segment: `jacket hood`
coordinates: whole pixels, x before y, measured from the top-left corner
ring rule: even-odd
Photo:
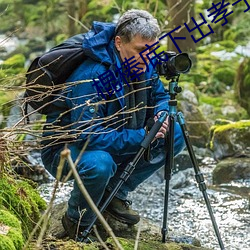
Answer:
[[[111,23],[107,23],[94,21],[91,30],[85,34],[85,38],[82,45],[86,55],[95,60],[104,64],[111,65],[112,63],[112,59],[114,51],[114,44],[113,40],[115,33],[115,24]]]

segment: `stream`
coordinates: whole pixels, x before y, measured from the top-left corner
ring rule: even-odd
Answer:
[[[207,187],[207,192],[220,233],[226,250],[250,250],[250,202],[249,198],[250,188],[250,180],[244,180],[234,181],[228,184],[212,185],[212,171],[216,164],[212,158],[207,157],[202,160],[200,168],[204,176]],[[168,208],[168,224],[169,232],[173,232],[176,238],[181,238],[190,237],[198,239],[203,247],[207,247],[216,250],[220,249],[203,196],[197,185],[194,175],[194,168],[189,168],[179,171],[173,174],[170,183],[170,188]],[[136,192],[131,193],[129,197],[133,202],[132,208],[138,210],[141,216],[146,218],[159,227],[159,233],[162,226],[162,221],[164,210],[165,181],[162,177],[162,171],[158,171],[145,182],[137,188]],[[72,182],[68,182],[61,187],[58,192],[55,203],[59,203],[68,199],[72,186]],[[49,201],[54,182],[43,184],[39,187],[42,197],[47,201]]]

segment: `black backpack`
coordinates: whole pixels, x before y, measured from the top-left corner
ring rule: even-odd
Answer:
[[[84,38],[85,34],[80,34],[70,38],[61,44],[53,48],[41,56],[36,58],[31,64],[26,74],[26,89],[24,94],[25,106],[25,112],[27,115],[28,105],[38,112],[42,114],[47,114],[50,109],[51,111],[51,105],[55,97],[59,96],[58,93],[63,86],[66,80],[71,74],[83,61],[86,57],[82,45]]]

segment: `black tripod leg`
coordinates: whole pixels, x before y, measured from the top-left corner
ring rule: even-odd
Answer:
[[[183,114],[180,112],[178,112],[177,115],[178,120],[184,137],[189,155],[194,168],[196,180],[199,186],[199,188],[202,193],[208,210],[213,226],[216,235],[220,246],[221,250],[224,250],[225,248],[223,244],[219,230],[213,213],[212,209],[206,190],[206,184],[205,184],[203,175],[200,170],[198,164],[197,160],[194,153],[190,140],[188,131],[187,130]]]
[[[159,118],[155,123],[149,133],[141,143],[141,147],[136,155],[133,160],[133,161],[128,164],[121,175],[119,181],[104,203],[100,209],[99,209],[101,213],[105,210],[116,194],[125,181],[128,179],[134,170],[136,165],[148,147],[155,137],[155,136],[161,127],[167,116],[167,112],[162,112],[162,113]],[[87,238],[93,227],[97,219],[97,216],[95,216],[90,224],[85,230],[82,234],[83,241]]]
[[[167,225],[169,224],[167,223],[168,217],[168,208],[169,192],[169,188],[170,180],[172,175],[172,171],[174,163],[174,125],[175,119],[173,115],[169,115],[168,120],[169,118],[169,129],[168,134],[166,140],[166,148],[167,152],[165,164],[165,188],[164,207],[163,221],[162,234],[162,242],[165,243],[166,241],[166,237],[168,230]]]

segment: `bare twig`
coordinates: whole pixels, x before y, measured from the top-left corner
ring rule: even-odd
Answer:
[[[142,221],[140,220],[139,222],[138,229],[135,241],[134,250],[137,250],[139,245],[139,238],[141,230]]]
[[[88,30],[90,29],[81,22],[75,18],[70,15],[68,15],[69,18],[73,20],[77,23],[81,25],[79,26],[81,26],[85,29],[87,30],[85,31],[90,31]]]
[[[101,244],[104,248],[104,249],[109,250],[108,246],[107,246],[100,236],[96,227],[96,225],[94,225],[93,228],[95,234],[97,238]]]
[[[73,161],[71,157],[71,154],[69,149],[65,149],[61,152],[61,156],[62,158],[66,158],[73,173],[74,178],[77,183],[80,190],[84,196],[90,207],[94,213],[95,213],[107,232],[113,239],[115,244],[119,250],[123,250],[123,248],[120,244],[118,240],[114,234],[111,228],[106,221],[96,206],[85,187],[76,169]]]

